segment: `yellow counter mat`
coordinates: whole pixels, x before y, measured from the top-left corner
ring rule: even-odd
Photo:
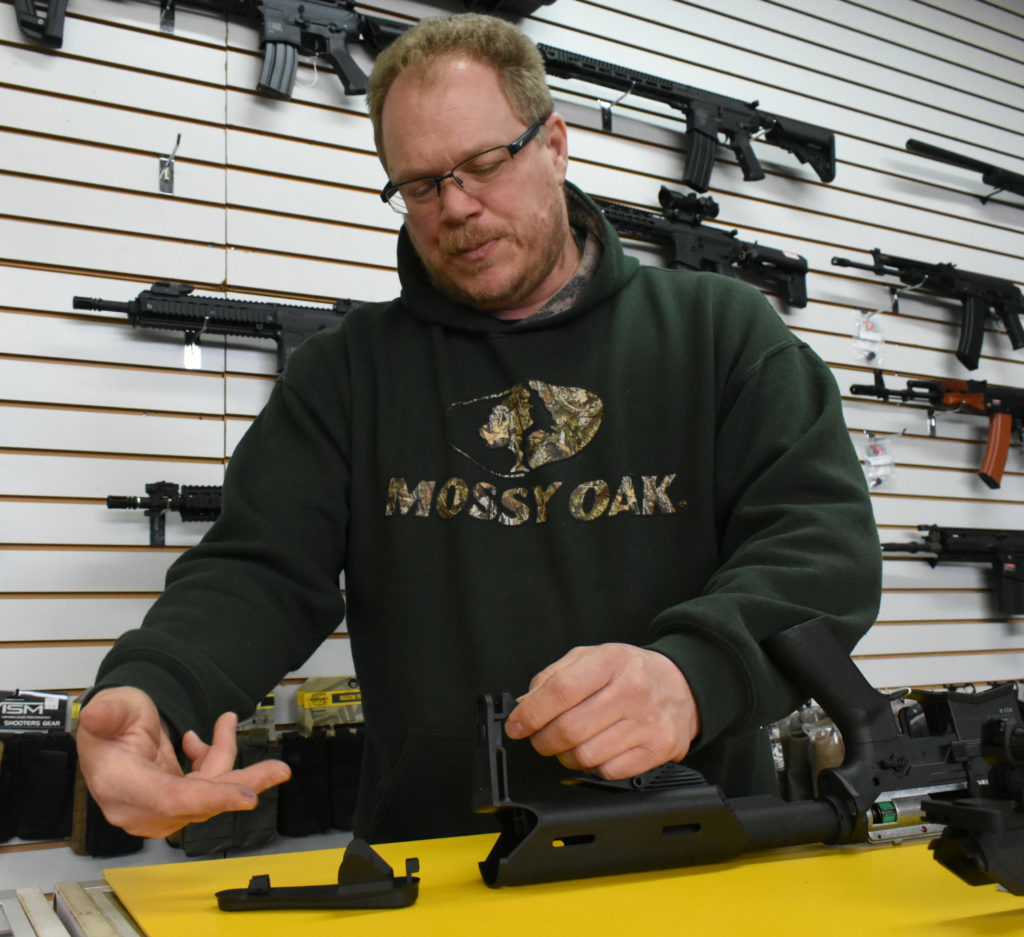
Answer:
[[[251,875],[269,873],[272,886],[329,884],[335,881],[342,851],[328,850],[106,870],[106,880],[148,937],[360,937],[364,935],[519,937],[644,934],[653,926],[661,933],[803,937],[884,937],[970,937],[1024,935],[1024,900],[990,886],[970,887],[935,862],[925,844],[873,847],[797,847],[767,852],[723,864],[491,890],[483,883],[476,864],[488,854],[494,835],[381,845],[375,848],[399,875],[404,874],[406,857],[420,858],[420,893],[416,905],[399,910],[222,912],[217,908],[216,890],[246,887]]]

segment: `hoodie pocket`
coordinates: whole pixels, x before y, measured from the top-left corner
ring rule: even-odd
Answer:
[[[472,809],[473,763],[474,746],[471,735],[448,730],[411,729],[407,735],[399,756],[388,776],[384,779],[374,805],[371,837],[378,842],[398,841],[458,835],[479,830],[480,824]]]

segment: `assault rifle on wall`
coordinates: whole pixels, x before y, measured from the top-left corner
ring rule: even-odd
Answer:
[[[538,47],[544,59],[548,74],[566,78],[573,78],[669,104],[686,115],[688,153],[683,182],[698,192],[707,191],[713,167],[716,146],[720,138],[732,149],[747,181],[761,180],[765,174],[751,145],[751,137],[762,134],[766,142],[790,151],[803,163],[809,163],[823,182],[831,182],[835,176],[835,140],[833,132],[825,128],[762,111],[756,102],[749,103],[540,43]]]
[[[937,146],[913,139],[907,139],[906,150],[937,161],[967,169],[981,174],[982,182],[993,187],[994,191],[985,196],[978,196],[983,204],[1001,191],[1007,191],[1024,196],[1024,174],[1014,172]]]
[[[162,481],[145,485],[146,496],[125,496],[109,495],[106,500],[107,509],[143,510],[150,523],[150,546],[164,546],[166,518],[167,511],[179,512],[183,522],[214,521],[220,515],[222,490],[221,486],[180,486],[170,482]]]
[[[806,283],[807,261],[800,255],[736,239],[737,230],[728,231],[703,225],[703,219],[717,217],[719,205],[710,197],[673,191],[662,185],[659,194],[662,214],[596,198],[594,199],[619,235],[662,244],[671,267],[733,275],[734,266],[779,283],[784,288],[787,302],[793,306],[804,307],[807,303]]]
[[[1024,310],[1024,295],[1014,283],[1005,279],[961,270],[952,263],[931,263],[885,254],[876,248],[870,251],[874,261],[870,264],[858,263],[843,257],[832,257],[832,265],[867,270],[880,276],[894,275],[911,288],[924,288],[946,297],[959,300],[962,307],[961,327],[956,356],[963,365],[971,371],[977,368],[984,335],[986,318],[991,314],[1001,319],[1014,349],[1024,348],[1024,326],[1020,320]]]
[[[348,43],[358,41],[376,55],[409,27],[409,23],[357,13],[351,0],[192,0],[179,0],[187,5],[233,15],[258,27],[263,59],[257,90],[271,97],[286,99],[292,95],[299,55],[314,56],[330,65],[343,85],[346,95],[365,94],[367,77],[351,55]],[[14,0],[18,24],[23,34],[57,49],[62,45],[66,0]],[[161,0],[161,27],[172,29],[176,0]]]
[[[927,559],[931,566],[949,562],[989,563],[995,577],[999,613],[1010,616],[1024,614],[1024,530],[1013,530],[945,527],[934,525],[918,525],[918,530],[924,533],[923,540],[904,543],[881,543],[883,552],[892,553],[930,554]]]
[[[972,885],[998,883],[1017,895],[1024,895],[1024,726],[1015,687],[1008,683],[980,693],[914,690],[891,696],[875,691],[819,619],[770,637],[763,643],[769,656],[832,717],[843,737],[846,754],[842,765],[820,772],[816,799],[789,801],[770,795],[731,798],[684,765],[669,764],[633,779],[609,782],[589,775],[524,791],[516,784],[516,767],[539,757],[527,742],[509,742],[504,736],[504,719],[515,704],[511,694],[483,698],[478,709],[474,807],[497,817],[502,831],[479,869],[488,886],[515,885],[719,862],[756,850],[804,844],[886,843],[912,837],[942,835],[931,844],[936,860]]]
[[[248,336],[273,339],[277,344],[277,370],[282,371],[291,354],[302,342],[317,332],[338,325],[342,315],[360,304],[354,300],[339,300],[331,307],[317,307],[292,304],[225,299],[191,295],[194,287],[188,284],[161,281],[140,292],[135,299],[125,302],[74,296],[73,309],[125,312],[133,326],[184,332],[189,345],[197,344],[202,335]]]
[[[905,390],[886,387],[882,371],[874,370],[874,383],[869,385],[853,384],[849,391],[855,395],[875,397],[884,401],[912,402],[927,405],[930,420],[936,411],[958,411],[989,417],[989,424],[985,454],[978,475],[992,490],[1000,487],[1011,439],[1015,435],[1020,437],[1024,418],[1024,389],[990,385],[985,381],[949,379],[909,379]]]

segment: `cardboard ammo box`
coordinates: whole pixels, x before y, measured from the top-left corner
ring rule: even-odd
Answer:
[[[334,677],[312,677],[307,679],[298,691],[296,701],[299,730],[305,734],[312,734],[314,727],[359,724],[363,722],[361,695],[358,680],[355,676],[338,676]]]

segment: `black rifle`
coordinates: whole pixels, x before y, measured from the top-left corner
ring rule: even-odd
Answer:
[[[191,295],[194,287],[188,284],[161,281],[140,292],[136,298],[127,302],[113,301],[77,296],[73,297],[73,309],[122,312],[127,314],[133,326],[185,332],[186,344],[197,344],[203,334],[272,338],[277,344],[277,370],[282,371],[291,354],[302,342],[317,332],[338,325],[342,315],[359,305],[357,301],[339,300],[331,307],[318,307],[289,304],[226,299]]]
[[[747,181],[764,179],[764,173],[751,145],[751,136],[763,133],[766,142],[790,151],[802,162],[809,162],[823,182],[831,182],[835,176],[835,140],[833,132],[825,128],[762,111],[756,102],[749,103],[543,44],[538,44],[549,74],[567,78],[574,78],[666,103],[683,112],[686,118],[688,153],[683,182],[700,193],[708,190],[717,141],[722,136],[735,155]]]
[[[1024,728],[1014,685],[1006,684],[980,693],[908,691],[902,699],[875,691],[819,619],[796,626],[765,640],[765,649],[804,692],[810,692],[832,717],[843,736],[846,755],[841,766],[820,772],[816,799],[789,802],[771,794],[731,798],[684,765],[671,764],[623,782],[584,777],[538,787],[525,796],[514,785],[515,766],[539,757],[527,742],[505,743],[504,720],[515,703],[510,694],[482,698],[478,712],[475,809],[496,815],[502,830],[489,855],[479,865],[487,885],[514,885],[726,861],[750,851],[804,844],[886,843],[914,837],[942,835],[932,845],[936,860],[972,884],[999,883],[1016,895],[1024,895]]]
[[[358,41],[376,54],[410,27],[409,23],[377,17],[355,12],[353,0],[179,0],[189,6],[225,13],[254,24],[260,29],[263,60],[257,90],[271,97],[286,99],[292,95],[299,55],[315,56],[327,62],[338,75],[347,95],[365,94],[367,77],[352,57],[348,47],[349,41]],[[39,8],[43,0],[15,0],[19,27],[25,35],[54,47],[61,46],[66,0],[45,0],[49,5],[44,16]],[[176,0],[161,0],[161,25],[169,29],[173,22]]]
[[[665,248],[670,267],[709,271],[732,276],[733,265],[780,284],[785,290],[787,302],[793,306],[804,307],[807,303],[806,282],[807,260],[799,255],[737,239],[735,229],[728,231],[702,225],[704,217],[717,217],[719,206],[711,197],[673,191],[662,185],[659,194],[662,214],[596,198],[594,200],[620,235],[661,244]]]
[[[981,174],[983,183],[994,187],[994,191],[985,196],[978,196],[983,204],[1003,190],[1024,196],[1024,174],[1018,173],[939,147],[914,139],[907,139],[906,150],[937,161],[967,169]]]
[[[165,546],[165,523],[167,510],[179,512],[183,522],[215,521],[220,514],[222,486],[182,486],[164,481],[145,484],[146,497],[109,495],[106,500],[107,509],[142,509],[150,522],[150,546]]]
[[[928,408],[930,421],[936,411],[956,411],[989,417],[989,424],[984,457],[978,475],[992,490],[1000,487],[1011,440],[1014,435],[1020,437],[1024,415],[1024,389],[990,385],[985,381],[949,379],[908,379],[905,390],[886,387],[882,371],[874,370],[874,382],[869,385],[856,384],[850,386],[850,392],[855,395],[875,397],[886,402],[892,401],[921,403]]]
[[[943,527],[934,525],[918,525],[918,530],[924,533],[923,540],[904,543],[881,543],[883,552],[893,553],[932,554],[927,559],[931,566],[949,562],[989,563],[995,576],[998,607],[1001,614],[1010,616],[1024,614],[1024,531],[1018,530]]]
[[[998,277],[961,270],[952,263],[933,264],[883,253],[876,247],[870,251],[874,263],[866,264],[839,257],[832,257],[832,265],[868,270],[878,275],[896,275],[905,284],[915,289],[921,287],[961,302],[962,318],[956,357],[969,371],[977,368],[983,340],[986,318],[991,314],[1002,321],[1014,349],[1024,348],[1024,327],[1020,318],[1024,310],[1024,295],[1013,282]]]

